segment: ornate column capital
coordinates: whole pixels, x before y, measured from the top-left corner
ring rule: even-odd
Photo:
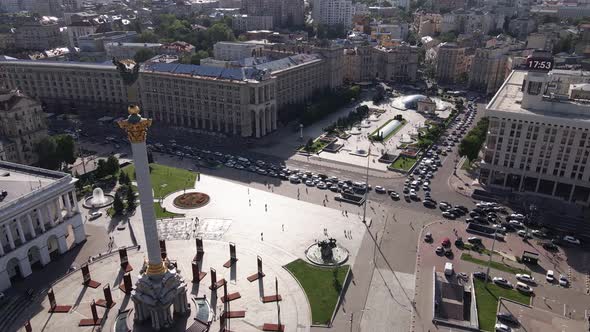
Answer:
[[[139,112],[139,106],[133,105],[129,107],[128,112],[130,114],[126,120],[117,121],[120,128],[126,131],[128,138],[131,143],[138,143],[145,142],[147,137],[147,131],[152,123],[152,119],[148,119],[142,118]]]

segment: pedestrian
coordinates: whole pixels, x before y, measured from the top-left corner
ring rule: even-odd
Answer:
[[[249,206],[251,206],[251,199],[249,199]]]
[[[326,207],[326,203],[327,202],[323,201],[323,206]]]
[[[265,213],[267,210],[267,204],[265,204]]]
[[[306,188],[306,194],[308,194],[308,188]]]
[[[282,231],[284,231],[284,224],[282,224]]]
[[[346,238],[348,238],[346,230],[344,230],[345,239]]]
[[[348,214],[346,209],[345,212],[345,216],[348,217]]]

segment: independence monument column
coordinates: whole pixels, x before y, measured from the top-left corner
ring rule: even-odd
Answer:
[[[147,132],[152,123],[151,119],[141,118],[139,106],[131,104],[128,109],[129,115],[127,119],[118,122],[119,127],[126,131],[131,145],[139,195],[147,254],[147,261],[139,276],[131,297],[135,305],[135,320],[141,322],[150,318],[153,329],[157,330],[174,325],[173,308],[174,314],[184,315],[188,313],[190,308],[187,302],[186,290],[186,283],[175,267],[162,259],[160,250],[158,233],[153,205],[153,198],[147,154],[146,142]],[[129,60],[116,64],[129,90],[137,79],[138,65]],[[133,75],[133,80],[125,79]]]

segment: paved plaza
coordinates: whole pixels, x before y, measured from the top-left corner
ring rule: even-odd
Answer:
[[[210,203],[198,209],[178,209],[173,204],[173,199],[184,192],[177,192],[165,197],[162,202],[167,211],[184,214],[182,218],[161,220],[158,226],[160,238],[165,239],[170,259],[177,261],[192,295],[205,296],[211,300],[218,318],[223,307],[221,303],[208,288],[210,283],[209,268],[213,267],[217,272],[217,279],[225,278],[228,282],[228,293],[240,292],[241,298],[231,302],[232,310],[246,310],[246,318],[231,319],[231,329],[241,331],[258,331],[264,323],[276,323],[278,319],[278,304],[262,304],[260,297],[274,294],[274,279],[278,277],[279,293],[284,298],[280,303],[281,323],[286,325],[286,331],[309,331],[311,320],[310,307],[302,288],[283,266],[298,258],[305,259],[305,250],[317,240],[332,237],[349,250],[350,256],[346,264],[354,265],[366,228],[356,214],[344,215],[341,210],[317,205],[213,177],[202,175],[189,192],[197,191],[207,193],[210,197]],[[34,317],[31,321],[34,329],[67,330],[76,327],[79,319],[90,317],[90,304],[92,300],[102,298],[102,287],[95,289],[82,286],[82,274],[76,271],[57,283],[54,287],[58,304],[73,305],[73,310],[67,314],[47,314],[48,304],[46,298],[40,306],[34,307],[22,317]],[[112,235],[117,246],[138,245],[140,249],[130,251],[130,260],[135,269],[132,273],[133,283],[146,256],[141,219],[141,212],[139,208],[129,219],[117,219],[109,224],[104,217],[91,223],[96,227],[102,226],[112,230]],[[105,328],[115,323],[116,310],[132,307],[130,299],[113,286],[121,282],[122,274],[119,267],[119,258],[116,254],[90,264],[91,278],[104,284],[109,283],[113,289],[114,299],[117,304],[106,317]],[[195,237],[205,238],[205,256],[202,270],[209,274],[199,283],[191,287],[191,261],[195,254]],[[246,281],[246,277],[256,272],[256,256],[262,257],[265,275],[262,283]],[[229,242],[236,243],[238,262],[231,270],[221,266],[229,259]],[[99,308],[99,315],[103,315],[105,311]],[[193,323],[191,318],[185,324]],[[223,296],[220,288],[218,295]]]

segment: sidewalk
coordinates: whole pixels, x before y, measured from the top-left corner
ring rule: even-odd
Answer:
[[[474,190],[478,189],[483,190],[480,184],[478,179],[474,178],[473,175],[475,171],[469,171],[462,169],[463,164],[468,160],[466,158],[462,158],[457,165],[456,174],[450,174],[448,181],[449,188],[462,195],[466,197],[472,197]]]

